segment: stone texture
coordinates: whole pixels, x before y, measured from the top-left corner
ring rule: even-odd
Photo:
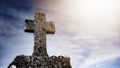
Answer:
[[[34,56],[29,56],[19,55],[21,56],[17,56],[14,60],[8,67],[9,68],[13,65],[15,65],[16,68],[71,68],[70,62],[70,58],[68,58],[61,56],[55,57],[57,56],[50,56],[52,57],[44,56],[38,56],[40,57]]]
[[[70,64],[70,58],[61,56],[53,56],[49,57],[47,53],[46,46],[46,34],[54,34],[55,32],[55,26],[53,22],[52,21],[46,22],[46,17],[45,13],[35,13],[35,19],[33,20],[25,20],[25,32],[30,32],[34,33],[34,50],[32,56],[27,56],[23,55],[17,56],[14,60],[8,67],[8,68],[12,68],[13,65],[17,66],[15,67],[18,68],[72,68]]]

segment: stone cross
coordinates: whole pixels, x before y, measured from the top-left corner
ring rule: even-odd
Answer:
[[[45,13],[35,13],[35,19],[33,20],[25,20],[25,32],[30,32],[34,33],[34,49],[33,56],[48,56],[46,48],[46,34],[54,34],[55,33],[55,29],[54,22],[50,21],[46,22],[46,17]]]

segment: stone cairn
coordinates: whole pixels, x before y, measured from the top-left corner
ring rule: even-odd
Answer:
[[[50,21],[47,21],[46,23],[46,17],[45,13],[35,13],[35,19],[33,20],[25,20],[25,32],[30,32],[34,33],[34,51],[32,55],[33,56],[30,56],[20,55],[15,58],[14,61],[12,61],[8,67],[9,68],[13,68],[14,65],[17,68],[72,68],[70,62],[70,58],[68,57],[59,56],[57,57],[58,56],[53,56],[49,57],[47,53],[46,46],[46,34],[54,34],[55,32],[55,27],[54,22]]]

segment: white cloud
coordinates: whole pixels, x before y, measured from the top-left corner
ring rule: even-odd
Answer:
[[[118,19],[120,16],[118,15],[119,13],[119,6],[120,1],[116,0],[103,0],[100,1],[96,0],[68,0],[60,0],[58,1],[54,0],[48,1],[50,0],[39,0],[39,2],[37,1],[34,6],[34,7],[38,8],[35,10],[38,11],[45,12],[47,16],[47,20],[50,20],[55,21],[56,31],[55,35],[48,35],[47,37],[47,41],[48,53],[51,55],[60,55],[69,56],[71,57],[71,61],[73,68],[84,68],[90,65],[93,65],[102,62],[120,57],[119,54],[120,54],[119,37],[119,24],[120,20]],[[9,47],[11,45],[13,45],[10,50],[12,50],[8,52],[10,53],[9,55],[10,57],[14,57],[17,55],[22,54],[29,55],[32,53],[33,47],[33,39],[32,34],[22,32],[25,30],[21,29],[17,29],[13,31],[20,33],[19,35],[14,38],[8,39],[10,41],[4,44]],[[21,19],[26,18],[32,19],[34,16],[32,12],[27,14],[23,12],[21,13],[20,13],[17,11],[11,11],[16,14],[15,15],[16,17],[18,13],[18,15]],[[9,62],[14,58],[10,58],[9,61]],[[37,2],[37,6],[36,4]]]
[[[53,1],[43,0],[39,0],[41,1],[37,2],[40,8],[44,9],[44,12],[46,12],[49,19],[50,19],[54,21],[55,19],[56,29],[56,34],[53,36],[48,37],[48,48],[52,48],[53,47],[56,48],[52,51],[49,51],[50,54],[54,54],[52,53],[58,54],[58,53],[70,56],[72,61],[71,62],[74,68],[83,67],[81,68],[88,67],[86,66],[97,64],[95,63],[105,62],[105,61],[120,57],[119,54],[120,54],[119,47],[119,41],[118,41],[120,37],[119,35],[120,21],[119,19],[120,15],[118,15],[120,10],[119,6],[120,1],[118,0],[73,0],[67,0],[63,1],[63,0],[58,1],[52,0]],[[52,47],[49,46],[51,46],[50,44],[52,43]],[[53,49],[48,49],[51,50]],[[57,50],[59,49],[60,51]],[[51,40],[53,41],[50,41]]]

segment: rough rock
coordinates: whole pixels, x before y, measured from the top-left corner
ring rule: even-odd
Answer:
[[[21,56],[17,56],[14,60],[8,67],[8,68],[12,68],[13,64],[16,68],[72,68],[70,64],[70,58],[61,56],[56,57],[58,56],[52,56],[50,57],[46,56],[42,56],[36,57],[38,56],[29,56],[19,55]]]

